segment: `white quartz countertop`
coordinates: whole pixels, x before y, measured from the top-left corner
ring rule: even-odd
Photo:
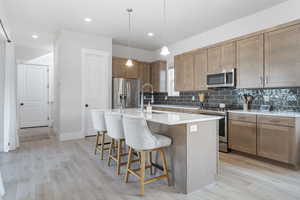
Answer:
[[[107,110],[111,112],[121,113],[124,115],[134,116],[139,117],[143,117],[148,121],[164,124],[169,125],[174,125],[191,123],[208,121],[215,120],[219,120],[223,118],[224,117],[219,116],[195,114],[180,113],[176,112],[156,111],[157,110],[150,112],[152,113],[143,112],[139,109],[122,109],[124,110],[117,109],[113,109],[111,110]]]
[[[246,114],[263,115],[274,116],[291,117],[298,117],[296,118],[300,117],[300,113],[298,112],[290,112],[280,111],[282,112],[276,111],[268,111],[252,110],[245,111],[243,110],[230,110],[227,112],[242,114]]]
[[[200,110],[199,109],[201,108],[198,106],[194,106],[178,105],[172,105],[158,104],[154,104],[151,106],[155,107],[170,108],[186,109]]]

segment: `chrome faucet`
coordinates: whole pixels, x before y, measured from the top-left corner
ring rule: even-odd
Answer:
[[[151,98],[151,102],[153,105],[154,101],[153,89],[153,85],[149,83],[145,83],[142,87],[141,94],[141,109],[143,112],[144,108],[144,88],[147,87],[151,87],[151,94],[152,94]]]

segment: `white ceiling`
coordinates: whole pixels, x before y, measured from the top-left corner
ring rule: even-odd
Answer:
[[[69,29],[74,31],[97,34],[105,36],[112,37],[115,44],[127,44],[128,30],[128,17],[125,10],[129,7],[133,8],[133,30],[131,46],[150,50],[154,50],[160,47],[163,43],[170,44],[188,37],[205,31],[242,17],[246,16],[285,1],[287,0],[167,0],[167,18],[166,39],[162,38],[163,23],[162,22],[162,10],[163,0],[4,0],[5,9],[13,33],[13,37],[17,43],[25,45],[38,46],[39,48],[46,47],[51,45],[54,37],[54,33],[61,29]],[[92,22],[88,24],[82,20],[86,17],[93,18]],[[31,37],[33,33],[40,35],[39,39],[33,41]],[[147,36],[147,32],[155,32],[155,37],[151,38]]]

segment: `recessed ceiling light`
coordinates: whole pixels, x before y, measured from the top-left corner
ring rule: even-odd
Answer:
[[[85,18],[84,21],[87,22],[91,22],[93,20],[90,18]]]
[[[33,34],[32,37],[34,39],[38,39],[39,36],[35,34]]]
[[[154,35],[154,33],[150,32],[146,34],[150,37],[153,37]]]

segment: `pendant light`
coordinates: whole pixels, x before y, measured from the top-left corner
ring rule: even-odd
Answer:
[[[125,10],[128,12],[128,16],[129,20],[128,19],[129,23],[128,26],[129,30],[129,34],[127,44],[129,50],[130,46],[131,32],[131,15],[133,11],[132,8],[129,8]],[[129,56],[129,57],[125,65],[128,67],[132,67],[133,66],[133,62],[131,58],[131,56]],[[130,52],[128,53],[130,54]]]
[[[165,41],[166,26],[167,22],[166,24],[166,0],[164,0],[163,11],[164,23],[164,27],[163,38]],[[167,46],[165,44],[161,49],[161,50],[160,54],[164,56],[166,56],[170,54],[170,52]]]

